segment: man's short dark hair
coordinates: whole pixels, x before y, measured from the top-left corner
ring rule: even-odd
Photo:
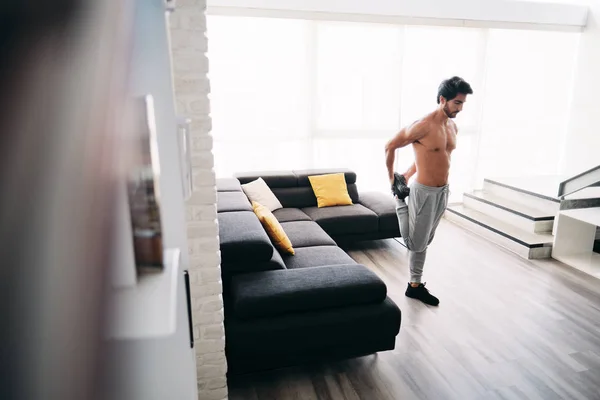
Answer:
[[[473,94],[473,91],[470,85],[460,77],[456,76],[449,79],[443,81],[438,88],[437,103],[440,104],[440,96],[442,96],[448,101],[452,100],[459,94]]]

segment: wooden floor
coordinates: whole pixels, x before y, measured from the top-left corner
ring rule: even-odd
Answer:
[[[428,252],[425,271],[427,286],[442,301],[437,309],[404,297],[408,273],[406,250],[394,240],[378,241],[364,244],[350,251],[351,257],[372,269],[387,283],[389,294],[402,310],[402,323],[395,350],[341,362],[300,367],[229,379],[230,400],[245,399],[362,399],[369,400],[392,399],[540,399],[600,399],[600,282],[553,260],[524,260],[444,220]]]

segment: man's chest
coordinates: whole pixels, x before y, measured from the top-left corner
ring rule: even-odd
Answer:
[[[430,131],[428,135],[420,141],[422,145],[426,147],[430,151],[436,152],[441,151],[451,152],[456,148],[457,136],[456,129],[452,127],[441,127],[434,130]]]

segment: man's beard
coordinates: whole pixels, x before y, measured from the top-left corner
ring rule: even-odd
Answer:
[[[457,112],[453,113],[451,113],[447,105],[443,109],[448,118],[455,118],[457,114]]]

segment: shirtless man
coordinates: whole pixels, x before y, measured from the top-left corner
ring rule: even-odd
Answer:
[[[441,83],[438,90],[437,101],[439,105],[437,109],[411,125],[402,129],[397,135],[386,144],[386,164],[390,183],[396,199],[396,208],[401,234],[409,251],[410,280],[405,295],[419,300],[426,304],[437,306],[440,301],[431,294],[422,282],[422,277],[427,248],[434,236],[436,229],[447,206],[449,193],[448,181],[451,153],[456,148],[457,126],[452,120],[462,109],[468,95],[473,93],[470,85],[459,77],[454,77]],[[410,144],[414,145],[415,161],[403,175],[393,172],[396,149],[404,147]],[[417,173],[415,181],[408,187],[407,182]],[[404,201],[408,196],[408,202]]]

